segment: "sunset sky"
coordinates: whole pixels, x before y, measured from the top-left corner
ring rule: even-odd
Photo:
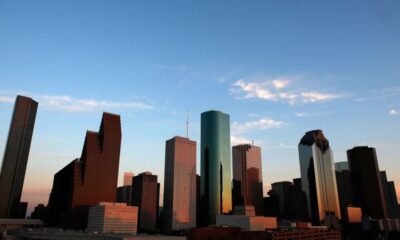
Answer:
[[[200,113],[215,108],[231,115],[231,144],[253,142],[262,147],[263,178],[266,191],[272,182],[290,180],[300,176],[297,144],[305,132],[314,129],[322,129],[330,142],[335,161],[346,161],[346,150],[358,145],[368,145],[377,149],[380,170],[387,170],[388,180],[394,180],[400,197],[400,13],[400,1],[281,1],[157,1],[30,1],[2,0],[0,6],[0,157],[3,155],[16,94],[28,96],[39,102],[39,106],[24,186],[23,199],[30,202],[30,209],[39,202],[47,203],[54,174],[81,154],[86,129],[98,131],[103,111],[121,114],[123,135],[120,164],[120,183],[124,171],[140,172],[151,171],[159,176],[159,181],[163,184],[165,141],[176,135],[185,135],[186,108],[189,112],[189,137],[200,144]],[[198,173],[200,164],[198,155]]]

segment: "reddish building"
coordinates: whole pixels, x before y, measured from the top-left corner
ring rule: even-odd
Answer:
[[[157,221],[159,209],[159,191],[160,185],[157,181],[157,176],[149,172],[145,172],[138,175],[133,178],[132,193],[132,206],[139,206],[138,221],[138,232],[148,232],[150,233],[158,231],[157,228]]]
[[[99,132],[87,131],[81,158],[76,159],[61,170],[54,176],[53,186],[49,201],[49,212],[50,212],[48,225],[58,227],[80,229],[85,229],[87,224],[88,208],[102,202],[116,202],[116,197],[121,139],[121,127],[120,116],[104,112]]]
[[[262,178],[261,155],[261,151],[260,147],[248,144],[232,146],[233,177],[233,183],[232,198],[234,206],[250,205],[254,206],[255,210],[257,216],[263,216],[263,187]]]

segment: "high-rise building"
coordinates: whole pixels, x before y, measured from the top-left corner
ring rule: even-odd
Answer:
[[[2,165],[0,167],[0,218],[17,218],[20,212],[20,202],[29,154],[34,127],[38,103],[30,98],[22,96],[17,96],[15,104],[9,132]]]
[[[347,151],[348,163],[349,161],[351,172],[351,177],[353,188],[354,205],[361,207],[364,216],[369,216],[373,218],[387,218],[387,208],[379,170],[379,168],[375,148],[371,148],[366,146],[356,147]]]
[[[386,202],[388,218],[397,218],[399,217],[398,210],[398,203],[395,189],[394,182],[392,181],[388,181],[387,178],[386,171],[381,171],[380,174],[382,184],[382,188],[384,193],[385,201]]]
[[[153,232],[157,230],[157,219],[159,212],[159,196],[160,186],[157,180],[157,176],[152,174],[151,172],[145,172],[138,175],[133,178],[132,195],[132,206],[139,206],[138,223],[138,232]]]
[[[212,110],[201,114],[201,187],[200,191],[201,197],[201,212],[205,215],[202,218],[203,225],[216,224],[216,215],[226,214],[232,211],[232,190],[230,146],[230,119],[229,115],[219,111]]]
[[[49,226],[53,226],[78,229],[86,229],[89,207],[93,206],[101,202],[115,202],[116,198],[121,140],[121,127],[120,116],[109,113],[103,113],[102,119],[99,132],[87,131],[81,158],[76,159],[61,170],[55,174],[52,189],[49,200]]]
[[[164,186],[163,222],[164,232],[169,233],[175,231],[185,230],[196,227],[196,154],[196,142],[182,137],[175,137],[166,141],[165,163]]]
[[[132,186],[132,180],[134,176],[134,173],[130,172],[124,172],[123,182],[123,186]]]
[[[302,189],[302,187],[301,178],[297,178],[293,179],[293,184],[292,197],[294,204],[293,203],[294,208],[293,217],[294,220],[304,221],[304,220],[308,219],[308,213],[307,198],[305,193]]]
[[[341,210],[342,218],[344,222],[348,222],[350,216],[348,216],[348,207],[354,205],[353,196],[352,185],[351,176],[351,172],[349,169],[348,163],[346,162],[337,162],[339,163],[335,163],[335,170],[338,190],[340,206]]]
[[[117,192],[116,201],[120,203],[126,203],[127,205],[131,205],[132,195],[132,186],[122,186],[117,188]]]
[[[263,185],[262,178],[261,155],[261,151],[260,147],[248,144],[232,146],[233,178],[233,188],[232,192],[233,194],[232,198],[233,206],[246,206],[253,205],[257,216],[263,216]]]
[[[284,182],[276,182],[271,184],[271,188],[274,192],[278,198],[279,206],[279,217],[285,219],[292,219],[294,214],[294,207],[293,190],[293,186],[292,182],[286,181],[282,181]]]
[[[314,224],[322,224],[331,227],[336,227],[337,220],[341,218],[334,166],[332,151],[329,145],[329,141],[325,137],[321,130],[314,130],[305,133],[298,146],[301,172],[301,178],[302,188],[307,197],[309,216]]]

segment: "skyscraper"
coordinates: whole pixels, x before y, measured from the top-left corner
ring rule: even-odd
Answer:
[[[255,212],[257,216],[263,216],[263,187],[262,178],[261,155],[261,151],[260,147],[248,144],[232,146],[233,178],[233,197],[232,195],[233,206],[250,205],[254,206]]]
[[[132,186],[132,180],[134,176],[134,173],[130,172],[124,172],[123,182],[123,186]]]
[[[93,206],[100,202],[115,202],[118,177],[121,137],[121,127],[120,116],[109,113],[103,113],[101,124],[98,132],[87,131],[81,158],[73,160],[71,163],[55,174],[52,189],[49,200],[49,210],[50,216],[48,224],[51,226],[57,226],[66,228],[85,229],[87,224],[88,214],[89,207]]]
[[[168,233],[174,231],[184,230],[196,227],[196,183],[197,179],[196,174],[196,142],[192,141],[187,138],[179,137],[174,137],[166,142],[165,164],[164,187],[164,205],[163,203],[164,230]]]
[[[336,220],[341,218],[334,166],[333,157],[331,149],[328,141],[321,130],[314,130],[305,133],[298,146],[301,172],[301,178],[302,188],[307,197],[309,216],[314,224],[322,224],[331,227],[337,223]]]
[[[156,231],[157,227],[156,225],[159,209],[159,196],[160,186],[157,180],[157,176],[152,174],[151,172],[145,172],[138,175],[133,178],[132,195],[132,206],[139,206],[138,221],[138,232],[151,232]]]
[[[25,175],[34,127],[38,103],[30,98],[22,96],[17,96],[15,104],[10,128],[8,138],[0,171],[0,218],[17,218],[20,212],[20,200],[24,182]]]
[[[387,178],[386,171],[380,171],[380,175],[381,179],[382,187],[384,194],[385,201],[387,208],[387,214],[388,218],[397,218],[398,216],[398,205],[395,188],[394,183],[393,181],[389,182]]]
[[[202,218],[204,225],[215,224],[216,220],[216,215],[228,213],[232,211],[232,197],[230,145],[230,120],[229,115],[221,112],[212,110],[201,114],[201,187],[200,191],[201,197],[201,212],[205,214]]]
[[[351,176],[351,172],[349,169],[348,162],[338,162],[336,163],[335,164],[335,169],[338,191],[340,205],[342,217],[343,220],[344,218],[344,222],[347,222],[349,218],[347,211],[349,206],[351,206],[354,204],[353,197],[352,185]]]
[[[353,186],[353,190],[354,204],[362,208],[363,215],[372,217],[373,218],[387,218],[387,213],[386,204],[379,169],[375,148],[371,148],[366,146],[356,147],[347,151],[348,163],[349,161],[351,172],[351,178]]]
[[[279,217],[285,219],[292,219],[294,215],[294,207],[293,190],[293,186],[292,182],[286,181],[282,181],[284,182],[276,182],[271,184],[271,188],[278,197],[279,209]]]

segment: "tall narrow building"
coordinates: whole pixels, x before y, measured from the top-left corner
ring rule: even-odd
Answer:
[[[363,215],[378,219],[387,217],[387,209],[379,168],[375,148],[371,148],[366,146],[356,147],[347,151],[347,155],[350,166],[351,174],[351,178],[353,186],[353,190],[354,204],[361,207]]]
[[[232,195],[233,206],[246,206],[250,205],[254,206],[255,212],[257,216],[262,216],[264,211],[263,208],[263,188],[262,175],[261,152],[260,147],[248,144],[232,146],[233,178],[233,186]]]
[[[182,137],[175,137],[166,141],[165,163],[164,186],[163,222],[164,232],[169,233],[175,231],[185,230],[196,227],[196,183],[197,179],[196,174],[196,142]]]
[[[394,182],[389,182],[387,178],[386,171],[380,171],[380,175],[381,179],[382,187],[384,194],[385,201],[387,209],[387,214],[388,218],[394,218],[392,219],[398,218],[398,205],[394,184]],[[394,193],[394,198],[393,196]]]
[[[336,181],[335,171],[332,152],[328,141],[321,130],[314,130],[306,133],[301,140],[298,147],[300,163],[302,188],[307,197],[309,216],[313,223],[314,224],[321,224],[330,227],[337,227],[338,220],[342,218],[341,217]]]
[[[130,172],[124,172],[123,181],[123,186],[132,186],[132,180],[134,176],[134,173]]]
[[[341,212],[343,221],[345,223],[347,223],[349,219],[348,208],[354,205],[353,200],[352,182],[351,179],[351,172],[349,168],[348,162],[339,162],[335,163],[335,169],[337,184],[340,203]]]
[[[22,96],[17,96],[15,104],[6,146],[3,161],[0,170],[0,218],[17,218],[19,214],[20,202],[29,154],[34,127],[38,103],[30,98]]]
[[[201,199],[201,211],[204,215],[202,218],[202,225],[216,224],[216,215],[231,213],[232,209],[232,197],[230,144],[230,119],[229,115],[219,111],[212,110],[201,114],[201,187],[200,191]]]
[[[80,158],[73,161],[57,173],[55,174],[52,189],[49,200],[49,226],[79,229],[85,229],[87,224],[88,214],[89,208],[101,202],[115,202],[116,198],[121,140],[121,127],[120,116],[109,113],[104,113],[102,119],[99,132],[87,131],[82,153]]]
[[[138,175],[133,178],[132,193],[132,206],[138,206],[139,210],[138,217],[138,232],[152,232],[157,231],[157,221],[159,210],[159,197],[160,185],[157,181],[157,175],[154,175],[150,172],[145,172]]]

